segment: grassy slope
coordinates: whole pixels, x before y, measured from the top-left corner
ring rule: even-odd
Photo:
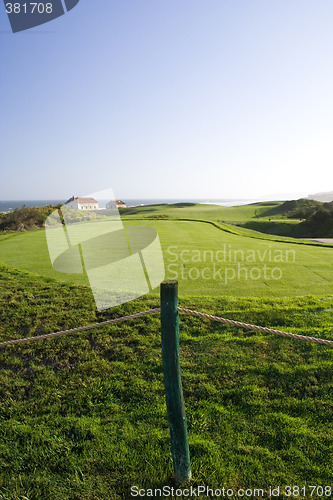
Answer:
[[[296,227],[300,223],[299,219],[295,220],[279,219],[271,219],[270,221],[261,219],[259,220],[253,220],[243,223],[242,227],[256,231],[273,235],[285,236],[290,237],[295,237]]]
[[[205,219],[228,222],[245,222],[256,217],[256,214],[259,215],[273,208],[277,209],[284,202],[263,202],[240,206],[228,207],[214,205],[194,204],[188,203],[168,205],[152,205],[132,208],[120,209],[120,213],[122,217],[151,217],[166,216],[177,218]],[[280,218],[284,217],[278,211],[275,217]]]
[[[284,202],[280,201],[273,201],[269,202],[262,202],[246,205],[231,207],[227,207],[212,205],[190,204],[158,205],[121,209],[121,213],[122,217],[130,218],[145,217],[165,217],[191,219],[207,219],[212,221],[223,222],[242,225],[243,227],[264,233],[283,236],[295,237],[295,227],[301,221],[298,219],[292,219],[286,218],[285,212],[281,208]]]
[[[172,483],[172,466],[163,390],[159,325],[158,316],[151,316],[94,331],[0,350],[1,367],[0,402],[1,433],[0,450],[0,499],[91,500],[128,499],[133,484],[148,488]],[[246,331],[181,315],[181,356],[184,391],[187,413],[194,485],[207,484],[211,487],[268,487],[273,484],[330,484],[333,463],[332,388],[332,371],[333,352],[331,348]],[[156,306],[157,298],[148,296],[108,312],[96,313],[89,289],[57,283],[51,280],[12,270],[0,266],[0,340],[72,327]],[[241,320],[308,334],[332,338],[333,314],[333,299],[254,299],[181,297],[181,305]]]

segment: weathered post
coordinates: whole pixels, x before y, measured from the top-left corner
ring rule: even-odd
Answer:
[[[161,283],[161,320],[162,354],[166,401],[171,440],[171,448],[173,460],[175,480],[180,483],[185,483],[191,479],[191,470],[186,418],[183,397],[181,379],[179,349],[179,336],[178,301],[178,281],[166,281]]]

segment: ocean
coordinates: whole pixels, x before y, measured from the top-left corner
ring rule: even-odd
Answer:
[[[214,204],[224,206],[231,206],[248,204],[257,202],[262,200],[256,199],[257,200],[251,199],[246,200],[236,199],[183,199],[127,199],[125,198],[121,200],[124,201],[128,207],[142,206],[146,205],[157,204],[189,203]],[[0,213],[6,213],[8,212],[24,206],[29,207],[53,205],[56,205],[60,203],[65,203],[66,200],[58,199],[54,200],[10,200],[0,201]],[[110,201],[108,200],[101,200],[100,206],[103,207],[103,201]]]
[[[0,199],[0,213],[6,213],[17,208],[20,208],[24,206],[29,207],[42,206],[46,206],[50,204],[54,204],[63,203],[67,200],[9,200],[1,201]]]

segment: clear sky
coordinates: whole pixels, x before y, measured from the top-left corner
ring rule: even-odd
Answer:
[[[0,199],[65,199],[73,195],[82,195],[111,187],[118,198],[253,198],[278,193],[310,193],[333,190],[333,0],[179,0],[82,0],[68,14],[37,28],[15,34],[11,33],[4,6],[0,4],[1,81],[0,106]]]

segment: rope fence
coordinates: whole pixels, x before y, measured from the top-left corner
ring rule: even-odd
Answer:
[[[161,317],[161,330],[162,358],[166,403],[170,434],[171,447],[174,469],[174,477],[177,483],[184,484],[191,480],[191,466],[186,417],[181,378],[179,339],[179,312],[197,317],[265,333],[271,333],[289,338],[313,342],[326,345],[333,345],[333,340],[329,340],[290,333],[256,325],[249,324],[184,308],[178,307],[178,281],[171,281],[161,282],[161,307],[148,310],[89,325],[37,336],[11,340],[0,342],[0,347],[27,342],[55,337],[67,334],[90,330],[115,323],[122,322],[159,312]]]
[[[329,345],[333,345],[333,340],[328,340],[324,339],[285,332],[265,327],[249,324],[237,321],[211,315],[204,313],[199,312],[188,309],[178,307],[178,311],[189,314],[193,316],[204,318],[223,323],[254,330],[266,333],[271,333],[295,339],[309,341],[317,343]]]
[[[0,347],[19,343],[45,339],[47,338],[59,336],[93,329],[108,325],[114,323],[121,322],[147,315],[155,313],[160,311],[160,307],[153,309],[136,313],[131,315],[125,316],[93,324],[75,328],[37,336],[6,341],[0,343]]]
[[[333,345],[333,340],[329,340],[286,332],[278,330],[228,319],[200,312],[189,309],[178,307],[178,311],[193,316],[244,328],[262,332],[274,334],[290,338],[322,344],[329,345]],[[160,312],[161,308],[157,307],[150,310],[140,312],[133,314],[89,325],[42,335],[0,342],[0,347],[26,342],[57,337],[63,335],[89,330],[105,326],[111,324],[125,321]]]

